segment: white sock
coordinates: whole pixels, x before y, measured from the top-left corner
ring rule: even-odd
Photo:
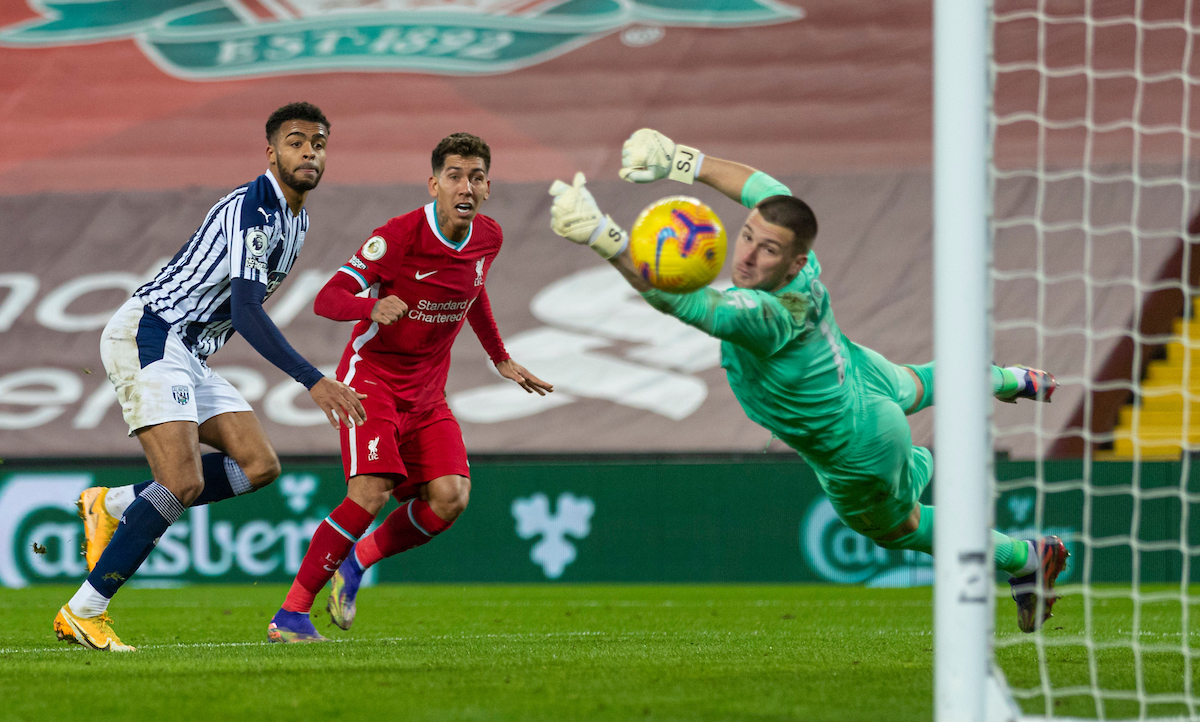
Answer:
[[[107,610],[110,600],[99,593],[86,579],[83,584],[68,603],[69,608],[76,616],[85,618],[97,616]]]
[[[108,513],[115,518],[120,519],[125,511],[135,498],[133,485],[128,485],[119,487],[111,488],[107,491],[105,498],[105,507]]]
[[[1026,562],[1023,567],[1013,574],[1013,576],[1022,576],[1034,573],[1038,570],[1041,561],[1036,544],[1032,541],[1026,540],[1025,542],[1030,548],[1029,554]]]

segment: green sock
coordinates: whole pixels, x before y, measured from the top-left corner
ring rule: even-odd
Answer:
[[[1029,550],[1029,545],[1023,541],[1014,539],[997,531],[992,531],[995,550],[995,564],[996,568],[1012,574],[1019,572],[1025,565],[1028,560]]]
[[[923,394],[911,412],[906,409],[906,413],[914,413],[933,405],[934,401],[934,370],[935,362],[931,362],[923,365],[906,365],[917,377],[920,381],[923,388]]]
[[[935,361],[922,365],[905,365],[916,374],[924,389],[924,395],[912,413],[928,407],[934,404],[934,373]],[[1021,382],[1012,370],[992,365],[993,395],[1006,397],[1011,396],[1019,390]]]
[[[933,533],[935,510],[933,506],[921,505],[921,513],[918,530],[895,540],[884,542],[876,541],[877,546],[887,549],[905,549],[917,551],[932,555],[933,551]],[[1023,569],[1028,560],[1029,552],[1029,545],[1021,540],[1014,539],[997,531],[992,531],[995,550],[994,556],[996,568],[1014,575]]]
[[[1017,378],[1015,373],[1009,369],[996,366],[992,366],[993,392],[995,396],[1010,396],[1019,390],[1020,386],[1020,382]]]

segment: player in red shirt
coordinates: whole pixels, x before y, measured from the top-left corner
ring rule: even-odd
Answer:
[[[420,209],[394,218],[378,229],[322,289],[313,305],[317,314],[336,320],[357,321],[336,377],[364,394],[365,423],[341,427],[341,448],[348,488],[346,499],[318,526],[295,580],[281,608],[268,626],[268,638],[275,642],[324,641],[308,617],[316,594],[333,576],[334,584],[328,607],[333,621],[346,630],[354,620],[356,594],[364,571],[379,560],[420,545],[449,528],[468,503],[470,484],[466,453],[461,432],[444,396],[452,346],[465,318],[469,322],[501,375],[540,395],[553,389],[508,357],[495,324],[483,283],[502,242],[502,230],[495,220],[477,213],[489,194],[490,149],[482,139],[461,132],[444,138],[433,152],[429,191],[435,200]],[[391,495],[401,503],[373,533],[359,540]],[[369,289],[367,299],[355,295]]]

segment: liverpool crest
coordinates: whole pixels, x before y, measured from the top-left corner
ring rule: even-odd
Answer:
[[[48,16],[0,29],[0,45],[35,47],[91,43],[99,41],[132,39],[165,73],[185,79],[212,79],[336,70],[397,70],[452,74],[490,74],[508,72],[540,63],[617,31],[654,30],[637,36],[659,38],[665,26],[726,27],[763,25],[797,20],[805,15],[800,8],[774,0],[294,0],[261,4],[273,15],[268,19],[248,17],[242,3],[222,0],[29,0],[32,8]]]

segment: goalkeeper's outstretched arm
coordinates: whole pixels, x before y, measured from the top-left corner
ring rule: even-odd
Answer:
[[[622,167],[618,175],[629,182],[646,183],[666,178],[689,184],[699,181],[717,190],[739,204],[752,208],[763,199],[775,195],[792,195],[788,188],[766,174],[748,165],[707,155],[694,148],[676,143],[660,132],[650,129],[641,129],[632,134],[622,147]]]
[[[555,199],[551,209],[551,227],[555,233],[581,245],[587,245],[612,264],[632,287],[639,291],[652,306],[712,336],[735,343],[761,355],[770,355],[806,329],[795,313],[770,294],[762,291],[740,290],[724,294],[707,287],[687,294],[672,294],[657,290],[635,271],[628,249],[628,235],[611,217],[603,214],[586,185],[586,178],[578,172],[571,184],[556,180],[549,191]],[[796,309],[802,317],[804,309]]]

